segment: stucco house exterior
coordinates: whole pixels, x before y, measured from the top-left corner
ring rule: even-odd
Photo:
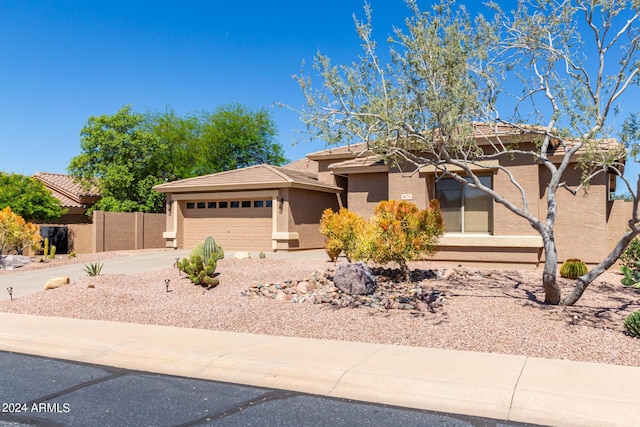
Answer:
[[[154,187],[157,191],[167,193],[167,230],[163,235],[169,248],[190,248],[211,234],[227,249],[252,250],[290,250],[322,248],[324,241],[318,230],[321,213],[326,208],[338,209],[343,206],[368,218],[380,201],[390,199],[411,201],[421,208],[426,208],[430,199],[439,199],[446,225],[446,232],[433,259],[454,262],[494,262],[535,265],[543,261],[542,240],[528,222],[512,213],[483,193],[464,186],[449,178],[436,179],[436,171],[433,165],[415,169],[392,166],[367,150],[363,143],[312,152],[305,158],[283,167],[262,165],[167,183]],[[588,263],[596,263],[602,260],[624,232],[632,204],[609,198],[615,187],[615,175],[601,174],[592,183],[586,196],[562,190],[557,192],[558,208],[556,233],[559,261],[578,257]],[[504,156],[494,161],[507,166],[526,192],[529,210],[543,217],[546,213],[546,184],[550,178],[547,169],[529,156]],[[480,164],[476,173],[483,182],[513,201],[519,201],[519,194],[504,172],[484,168]],[[522,147],[532,143],[533,136],[507,130],[501,139],[517,138]],[[578,184],[581,172],[573,162],[566,176],[567,184]],[[562,153],[557,152],[550,158],[559,162]]]

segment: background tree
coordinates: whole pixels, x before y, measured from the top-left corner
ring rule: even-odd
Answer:
[[[462,184],[490,195],[495,201],[529,222],[542,238],[545,260],[542,278],[546,302],[552,304],[574,304],[592,281],[613,264],[631,239],[639,232],[637,189],[624,180],[634,200],[633,216],[629,220],[629,230],[604,261],[576,281],[574,291],[563,300],[556,278],[558,260],[554,232],[557,213],[556,193],[560,189],[566,189],[575,194],[598,174],[609,172],[620,174],[615,167],[627,152],[612,143],[604,150],[602,144],[613,132],[610,119],[621,96],[627,91],[637,89],[639,69],[637,48],[640,35],[638,1],[519,0],[515,11],[508,14],[491,3],[491,21],[481,15],[471,18],[463,6],[455,9],[453,1],[442,1],[427,12],[421,11],[414,0],[408,0],[412,15],[406,22],[406,30],[396,29],[390,40],[390,62],[384,65],[376,53],[376,43],[372,36],[371,9],[365,5],[366,21],[355,23],[365,52],[353,65],[333,66],[327,56],[319,53],[313,64],[323,83],[317,88],[309,75],[296,76],[308,103],[302,115],[311,135],[332,142],[365,141],[371,150],[399,165],[410,163],[416,168],[426,165],[436,166],[436,179],[449,176]],[[525,191],[508,167],[490,164],[485,161],[526,155],[545,167],[550,178],[546,186],[546,215],[539,217],[537,212],[529,210]],[[478,179],[478,171],[506,174],[519,197],[511,200]],[[565,183],[565,175],[575,157],[583,171],[582,183],[574,189]],[[531,148],[503,137],[504,125],[514,133],[537,135]],[[477,122],[486,123],[483,145],[478,144]],[[562,156],[560,161],[552,162],[551,153]],[[633,142],[633,132],[627,132],[629,143]],[[518,89],[516,93],[508,93],[513,86]]]
[[[93,206],[93,210],[129,212],[135,211],[148,212],[161,212],[164,206],[163,198],[151,188],[163,182],[157,166],[164,153],[158,137],[144,127],[144,115],[132,111],[131,106],[127,105],[111,116],[105,115],[90,118],[80,133],[82,153],[71,160],[68,169],[70,174],[88,186],[94,184],[100,189],[101,199]]]
[[[0,171],[0,210],[10,206],[13,213],[28,220],[50,220],[58,218],[66,213],[66,209],[62,208],[59,200],[52,196],[51,192],[46,188],[42,182],[34,178],[18,174],[8,174]]]
[[[153,190],[153,186],[166,182],[263,163],[281,165],[286,161],[281,147],[274,139],[276,135],[275,124],[266,110],[251,110],[237,103],[221,107],[212,113],[203,112],[180,117],[170,107],[161,112],[135,113],[128,104],[115,114],[90,117],[81,132],[81,154],[73,158],[68,167],[69,173],[87,186],[94,184],[100,188],[102,199],[93,206],[92,210],[158,212],[164,212],[164,195]]]
[[[193,151],[195,155],[193,159],[194,169],[192,176],[246,167],[265,163],[275,165],[280,165],[286,162],[281,145],[274,141],[277,134],[275,125],[268,111],[264,109],[252,110],[238,103],[234,103],[219,107],[213,113],[203,112],[197,115],[198,123],[198,137],[194,142]]]

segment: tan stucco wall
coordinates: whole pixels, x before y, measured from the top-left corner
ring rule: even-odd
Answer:
[[[526,196],[527,210],[535,216],[539,213],[540,192],[539,165],[531,161],[530,157],[518,156],[514,158],[500,158],[500,164],[508,167],[514,178],[522,188]],[[525,219],[516,215],[501,204],[493,201],[493,234],[497,236],[525,236],[538,234]],[[518,188],[512,184],[509,175],[501,170],[493,175],[493,189],[521,210],[524,206],[522,194]]]
[[[388,182],[388,173],[380,173],[360,174],[350,174],[348,180],[349,192],[347,197],[349,210],[353,211],[358,213],[367,219],[373,216],[375,207],[379,204],[380,201],[389,199]]]
[[[428,186],[425,174],[417,172],[413,174],[409,173],[403,173],[397,168],[392,168],[388,175],[388,198],[394,200],[401,200],[404,194],[407,201],[416,204],[420,209],[424,209],[428,207]]]
[[[614,248],[624,233],[625,233],[629,230],[628,226],[628,222],[632,215],[633,211],[633,203],[620,200],[616,200],[608,202],[607,241],[607,254]]]
[[[326,193],[310,191],[299,189],[290,189],[288,194],[290,203],[290,208],[288,221],[289,227],[289,231],[298,233],[299,238],[297,242],[291,242],[290,249],[312,249],[324,247],[324,237],[320,234],[319,227],[320,220],[323,210],[330,208],[335,211],[339,209],[337,196],[332,193]]]
[[[327,168],[333,163],[341,161],[342,159],[336,160],[318,160],[318,182],[331,185],[337,185],[332,171]]]
[[[162,234],[164,230],[165,222],[165,214],[123,213],[93,211],[93,231],[94,235],[93,242],[94,246],[92,252],[97,252],[119,250],[126,250],[164,247],[165,243]]]
[[[94,228],[93,224],[68,224],[68,252],[74,251],[79,254],[92,253],[94,252],[95,244],[94,240],[95,236],[93,232]]]
[[[558,261],[562,262],[569,258],[579,258],[587,263],[598,263],[606,256],[607,242],[607,220],[606,215],[607,193],[606,178],[603,174],[594,179],[586,196],[581,190],[576,196],[561,188],[556,192],[557,208],[557,214],[555,232],[558,256]],[[572,167],[564,174],[564,181],[571,186],[576,186],[580,180],[581,171]],[[551,176],[545,167],[540,166],[540,181],[543,189]],[[539,215],[542,219],[547,215],[546,191],[542,194]]]

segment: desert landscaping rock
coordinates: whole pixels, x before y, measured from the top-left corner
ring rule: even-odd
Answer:
[[[313,272],[309,279],[299,280],[288,280],[275,284],[255,284],[241,293],[245,297],[264,297],[278,301],[284,302],[318,304],[330,304],[337,307],[352,308],[362,307],[377,310],[416,310],[420,312],[433,312],[445,303],[445,292],[430,290],[428,280],[436,278],[440,275],[433,271],[416,270],[412,276],[418,278],[415,282],[407,283],[401,280],[402,274],[399,270],[385,269],[379,268],[374,270],[376,275],[368,268],[369,280],[380,283],[370,294],[349,294],[338,288],[334,283],[341,267]]]
[[[0,269],[5,270],[11,270],[22,267],[31,263],[32,262],[30,258],[25,256],[19,255],[0,255]]]
[[[343,292],[349,295],[371,295],[375,290],[376,286],[376,282],[370,268],[362,262],[355,263],[347,263],[339,265],[335,273],[333,280],[335,286]]]
[[[243,259],[250,259],[251,257],[250,253],[248,252],[239,251],[234,254],[234,259],[242,260]]]
[[[58,288],[62,286],[67,285],[70,283],[70,278],[66,276],[60,276],[62,277],[57,277],[50,279],[45,283],[44,288],[45,290],[49,290]]]

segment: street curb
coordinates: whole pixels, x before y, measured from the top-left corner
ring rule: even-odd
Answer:
[[[389,345],[263,335],[102,321],[0,313],[0,324],[6,325],[0,332],[0,350],[157,373],[259,386],[429,410],[548,425],[579,426],[640,426],[640,406],[637,401],[636,387],[640,382],[640,368],[508,355]]]

